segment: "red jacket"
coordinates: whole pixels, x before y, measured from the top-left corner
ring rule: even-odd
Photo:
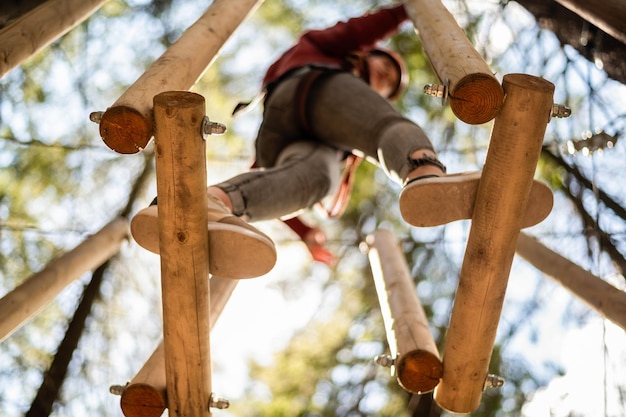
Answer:
[[[396,32],[400,24],[408,19],[404,6],[402,4],[389,8],[384,8],[360,17],[352,18],[345,22],[340,22],[329,28],[322,30],[312,30],[304,33],[300,38],[297,44],[284,53],[268,70],[263,81],[264,87],[290,71],[308,64],[320,64],[327,67],[336,68],[342,68],[345,63],[346,56],[352,52],[365,51],[374,47],[376,43],[386,38]]]

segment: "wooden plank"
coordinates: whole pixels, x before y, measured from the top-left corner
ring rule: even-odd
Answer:
[[[437,385],[442,375],[442,367],[438,350],[431,333],[424,309],[418,297],[402,252],[392,233],[388,230],[380,229],[368,238],[370,262],[388,339],[391,354],[394,359],[394,371],[400,385],[409,392],[420,394],[432,391]]]
[[[153,135],[152,112],[152,99],[161,92],[183,90],[189,90],[208,68],[226,41],[234,31],[261,0],[214,0],[205,13],[191,26],[151,65],[101,117],[99,129],[101,137],[110,148],[122,154],[136,153],[145,148]]]
[[[596,26],[622,43],[626,44],[626,3],[622,0],[603,0],[602,5],[593,4],[587,1],[581,0],[554,0],[571,11],[575,13],[588,22]]]
[[[516,252],[523,258],[547,276],[557,282],[590,307],[626,331],[626,293],[600,278],[596,276],[542,244],[535,238],[521,232],[517,242]]]
[[[104,4],[107,0],[49,0],[14,21],[0,30],[0,78],[18,66],[28,58],[68,32],[90,16]]]
[[[160,245],[165,363],[169,411],[171,417],[197,417],[210,415],[209,404],[211,389],[211,376],[209,326],[209,265],[207,198],[206,149],[202,134],[202,125],[205,114],[205,99],[196,93],[171,91],[159,94],[154,99],[156,176],[159,211],[159,239]]]
[[[443,355],[444,369],[443,378],[435,393],[435,399],[441,407],[452,412],[467,413],[474,411],[479,405],[487,374],[516,245],[527,200],[529,195],[547,124],[551,116],[554,87],[551,83],[540,78],[522,74],[509,74],[504,77],[503,83],[506,99],[501,111],[496,118],[484,167],[476,198],[470,231]]]
[[[8,337],[28,320],[44,308],[64,289],[72,282],[88,271],[94,270],[119,251],[121,244],[129,237],[129,229],[128,222],[122,218],[117,218],[105,226],[101,230],[87,238],[75,248],[49,263],[44,269],[30,277],[20,285],[0,299],[0,342]]]
[[[125,388],[121,395],[120,403],[123,414],[127,417],[160,417],[167,406],[165,361],[164,346],[162,341],[141,369]],[[213,276],[210,280],[210,325],[212,329],[236,286],[239,280],[224,279]]]
[[[455,115],[461,120],[470,124],[480,124],[488,122],[496,116],[502,105],[504,98],[502,87],[482,57],[473,46],[450,12],[445,7],[440,0],[404,0],[405,7],[422,42],[424,50],[435,72],[443,85],[447,85],[448,96],[451,108]]]

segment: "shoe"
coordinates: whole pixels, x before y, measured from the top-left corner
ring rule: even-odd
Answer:
[[[241,279],[257,277],[268,273],[276,263],[276,251],[274,243],[268,236],[238,217],[231,214],[219,198],[209,195],[208,202],[209,262],[209,270],[212,275],[222,278]],[[155,254],[159,254],[159,243],[158,210],[155,199],[152,205],[138,212],[133,218],[130,226],[132,236],[139,245]]]
[[[472,218],[475,200],[481,176],[481,171],[476,172],[452,174],[438,177],[431,177],[415,180],[406,184],[400,194],[399,203],[401,215],[406,222],[417,227],[431,227],[446,224],[454,221]],[[534,180],[532,186],[522,224],[522,228],[533,226],[545,219],[551,212],[553,204],[553,198],[552,191],[545,184]]]

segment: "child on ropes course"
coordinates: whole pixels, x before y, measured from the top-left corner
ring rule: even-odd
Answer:
[[[446,168],[439,160],[428,137],[420,127],[399,113],[392,103],[402,95],[408,81],[405,63],[396,52],[377,45],[396,31],[409,18],[402,4],[381,9],[337,24],[327,29],[308,31],[268,69],[263,81],[264,103],[263,119],[256,140],[256,164],[251,170],[228,180],[208,187],[210,251],[218,245],[227,256],[211,257],[209,269],[216,276],[238,279],[260,276],[272,269],[276,260],[276,249],[271,239],[247,222],[280,218],[312,206],[329,196],[336,196],[334,204],[329,208],[329,215],[340,215],[345,203],[354,167],[364,158],[380,166],[389,177],[403,186],[403,193],[419,185],[421,179],[433,177],[459,182],[468,181],[463,175],[445,177]],[[136,241],[145,248],[156,253],[159,249],[156,198],[151,206],[139,212],[131,221],[131,231]],[[442,224],[452,220],[443,213],[436,213],[434,223]],[[466,218],[471,217],[471,206],[459,215]]]

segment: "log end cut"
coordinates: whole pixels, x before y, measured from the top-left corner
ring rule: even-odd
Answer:
[[[467,75],[463,78],[455,85],[450,93],[450,105],[452,110],[457,117],[464,122],[474,125],[485,123],[495,118],[503,104],[504,96],[503,88],[496,78],[488,74],[480,73]]]
[[[428,351],[422,350],[415,350],[400,357],[398,362],[396,371],[398,381],[402,388],[411,393],[422,394],[433,391],[439,383],[443,373],[443,365],[439,358],[434,354]]]
[[[115,106],[106,110],[101,119],[99,128],[101,137],[107,146],[118,153],[125,154],[131,154],[138,153],[146,147],[152,136],[152,120],[134,109],[126,106]]]
[[[122,394],[121,401],[121,408],[125,417],[160,417],[166,409],[165,397],[164,393],[148,384],[139,383],[129,385]]]

